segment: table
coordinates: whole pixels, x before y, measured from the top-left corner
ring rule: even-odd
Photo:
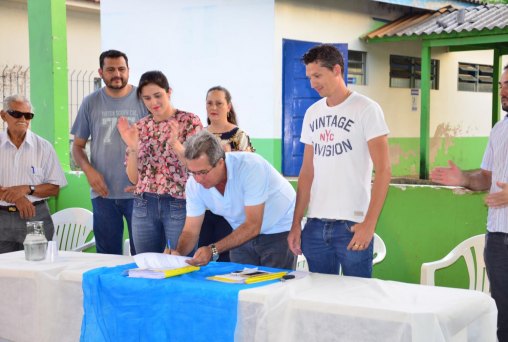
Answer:
[[[24,251],[0,254],[0,340],[9,340],[18,342],[27,341],[79,341],[80,331],[83,314],[82,302],[83,298],[81,283],[83,273],[94,268],[132,263],[132,257],[126,256],[60,251],[60,257],[58,261],[51,263],[47,261],[25,261],[24,256]]]
[[[302,279],[293,280],[240,292],[239,298],[238,317],[235,341],[246,341],[280,342],[287,341],[407,341],[418,342],[441,341],[476,341],[481,342],[496,341],[497,310],[493,298],[481,292],[467,290],[428,286],[373,279],[367,279],[319,274],[312,274]]]
[[[426,341],[495,341],[495,331],[497,312],[493,299],[480,292],[369,279],[318,274],[310,274],[304,278],[247,289],[239,292],[235,340],[242,341],[408,341],[416,342]],[[23,251],[0,255],[0,339],[19,341],[79,341],[83,309],[82,277],[84,272],[104,266],[117,266],[107,271],[123,270],[121,265],[133,263],[133,257],[86,253],[60,252],[61,260],[55,263],[25,261]],[[150,291],[167,290],[169,281],[152,281]],[[125,307],[133,317],[142,317],[144,313],[138,313],[139,305]],[[127,278],[125,283],[115,285],[131,288],[132,284]],[[142,292],[137,292],[136,301],[143,302]],[[212,267],[204,267],[200,272],[212,272]],[[168,302],[175,302],[175,297],[160,299]],[[221,317],[216,317],[217,324],[221,325]]]

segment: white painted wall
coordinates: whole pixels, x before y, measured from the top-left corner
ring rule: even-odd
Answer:
[[[29,55],[28,30],[28,22],[26,4],[0,0],[0,40],[2,43],[2,51],[0,55],[0,68],[3,69],[7,65],[22,65],[28,67]]]
[[[69,117],[72,124],[83,97],[93,90],[93,78],[98,76],[97,70],[99,66],[98,58],[101,52],[100,39],[100,14],[98,6],[90,3],[67,1],[67,58],[69,75],[74,81],[69,83]],[[26,0],[0,0],[0,39],[2,46],[0,57],[0,74],[12,78],[18,73],[21,77],[29,68],[29,37],[27,4]],[[30,89],[29,82],[20,88],[15,87],[16,84],[24,84],[20,80],[9,82],[5,88],[0,83],[0,106],[4,97],[16,93],[24,93],[25,89],[29,95]],[[3,122],[0,122],[0,129],[4,128]],[[26,77],[29,81],[29,72]]]
[[[69,70],[78,69],[86,69],[97,70],[99,65],[98,58],[101,51],[100,40],[100,16],[99,12],[72,10],[67,10],[68,63]],[[2,43],[2,47],[0,55],[0,68],[16,65],[29,66],[29,47],[27,6],[26,1],[20,1],[0,0],[0,40]]]
[[[67,10],[67,35],[68,65],[69,70],[97,70],[99,67],[99,56],[101,52],[100,12],[94,13],[78,11],[71,11]]]
[[[281,118],[274,119],[273,104],[277,95],[274,91],[274,54],[273,50],[274,12],[273,0],[195,0],[191,1],[169,0],[146,0],[142,4],[137,0],[101,0],[102,49],[114,48],[125,51],[128,55],[131,69],[131,82],[136,85],[140,75],[145,71],[159,69],[165,73],[173,89],[172,103],[178,108],[192,112],[200,116],[203,122],[206,122],[205,96],[208,89],[216,85],[223,85],[230,90],[239,118],[239,125],[254,138],[272,138],[280,135],[280,125],[274,126]]]

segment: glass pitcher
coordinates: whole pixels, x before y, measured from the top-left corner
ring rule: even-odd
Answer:
[[[26,260],[33,261],[37,261],[45,259],[48,242],[44,234],[43,221],[30,221],[26,223],[27,227],[27,234],[23,244],[24,246],[25,256]]]

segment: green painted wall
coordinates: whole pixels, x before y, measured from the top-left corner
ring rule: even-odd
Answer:
[[[488,137],[464,137],[456,138],[449,137],[445,138],[435,138],[430,140],[430,169],[442,165],[447,165],[448,160],[453,160],[461,169],[476,169],[480,166],[485,149],[488,142]],[[392,161],[392,175],[395,177],[414,176],[418,176],[419,172],[419,138],[390,138],[389,140],[391,163]]]
[[[474,193],[458,189],[453,190],[449,188],[428,186],[400,185],[391,185],[388,194],[376,231],[385,242],[387,249],[387,256],[380,264],[374,265],[373,276],[380,279],[400,281],[414,283],[420,283],[420,271],[422,263],[438,260],[445,256],[460,242],[471,236],[485,233],[487,210],[483,202],[485,194],[480,192]],[[457,263],[448,268],[437,272],[435,279],[437,285],[464,288],[468,287],[468,277],[465,262],[461,258]],[[297,186],[296,182],[291,182],[293,186]]]
[[[68,160],[69,153],[68,144],[69,125],[68,120],[67,52],[66,9],[65,0],[40,0],[36,1],[30,0],[28,3],[29,31],[30,73],[30,86],[31,100],[35,109],[36,115],[30,127],[38,134],[50,141],[53,145],[61,162]]]
[[[431,169],[437,166],[446,165],[449,159],[453,160],[457,165],[463,169],[474,169],[479,168],[488,141],[488,137],[448,137],[444,138],[434,138],[430,140]],[[392,173],[393,177],[418,177],[419,171],[419,138],[389,138],[390,153],[392,164]],[[281,170],[281,159],[282,143],[281,139],[252,139],[252,143],[258,153],[271,163],[277,170]]]
[[[452,190],[448,188],[425,186],[399,186],[392,185],[389,189],[388,196],[378,223],[377,232],[383,239],[387,247],[387,255],[384,261],[374,267],[374,276],[378,278],[418,283],[420,279],[420,268],[422,263],[437,260],[443,257],[460,242],[473,235],[485,233],[487,209],[483,202],[485,193],[476,193],[466,192],[461,189]],[[436,274],[436,284],[440,285],[467,288],[468,280],[465,264],[462,259],[457,264]]]
[[[259,154],[261,155],[274,166],[277,170],[281,170],[282,161],[281,160],[281,156],[282,146],[281,139],[252,139],[251,143]]]

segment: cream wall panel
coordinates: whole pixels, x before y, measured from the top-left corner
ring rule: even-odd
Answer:
[[[68,66],[69,70],[77,69],[96,70],[98,67],[98,57],[100,53],[100,15],[98,11],[92,13],[73,10],[68,10],[67,17],[68,59]],[[20,65],[28,68],[29,62],[28,15],[26,2],[14,1],[0,0],[0,39],[3,47],[0,56],[0,67]]]

